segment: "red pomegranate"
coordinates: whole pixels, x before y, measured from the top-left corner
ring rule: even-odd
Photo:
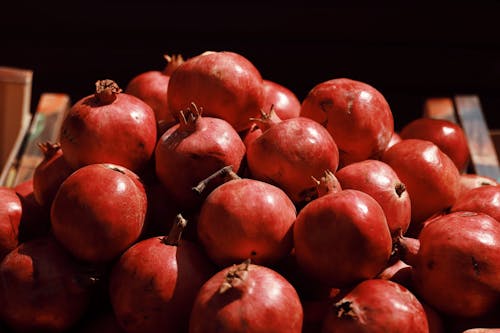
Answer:
[[[137,240],[141,234],[144,224],[147,207],[147,199],[145,190],[137,175],[125,168],[111,164],[91,164],[77,170],[62,183],[54,199],[51,211],[51,218],[52,230],[57,239],[77,258],[91,262],[107,262],[117,257]]]
[[[232,179],[214,189],[202,204],[197,223],[197,233],[200,241],[209,257],[220,266],[225,266],[239,262],[249,257],[257,264],[272,264],[285,257],[293,248],[292,230],[296,215],[296,209],[289,197],[279,188],[273,185],[253,179],[240,178],[232,172]]]
[[[22,244],[7,255],[0,264],[0,319],[16,332],[63,332],[72,327],[83,316],[89,305],[91,293],[92,277],[52,238],[40,238]]]
[[[381,206],[384,211],[392,236],[395,237],[401,234],[405,234],[409,226],[411,218],[411,204],[409,196],[405,186],[396,173],[389,165],[381,161],[375,160],[364,160],[366,161],[356,162],[346,166],[338,171],[335,175],[339,182],[342,189],[355,189],[366,193],[372,196]]]
[[[312,88],[302,103],[301,116],[310,118],[324,125],[332,136],[338,146],[340,154],[340,162],[342,166],[367,159],[379,159],[390,141],[394,130],[394,122],[391,110],[384,96],[372,86],[366,83],[346,78],[339,78],[320,83]]]
[[[427,224],[422,230],[419,237],[420,245],[417,255],[408,262],[413,268],[414,285],[417,293],[422,300],[440,312],[453,316],[468,317],[478,317],[500,307],[500,223],[488,215],[482,213],[466,212],[456,212],[445,215]]]
[[[470,190],[459,197],[452,206],[450,210],[451,212],[464,211],[479,212],[487,214],[499,221],[500,221],[500,186],[482,186]]]
[[[373,278],[386,267],[390,257],[392,248],[392,241],[390,232],[384,212],[376,200],[364,192],[349,189],[334,193],[327,194],[312,201],[300,210],[294,225],[294,235],[295,255],[300,269],[313,278],[331,287],[340,288],[347,287],[366,279]]]
[[[189,59],[179,66],[170,77],[167,99],[170,112],[177,118],[180,111],[185,110],[193,103],[204,108],[204,114],[209,117],[222,118],[228,122],[239,132],[249,128],[251,124],[249,118],[257,116],[264,104],[263,81],[261,75],[257,69],[248,59],[237,53],[223,51],[221,52],[207,52]]]
[[[412,220],[410,225],[411,235],[417,235],[423,222],[428,218],[452,206],[459,195],[460,185],[460,173],[451,159],[439,149],[437,145],[427,140],[413,139],[406,139],[396,144],[384,153],[382,161],[390,165],[400,179],[404,184],[411,200],[411,212]]]
[[[427,316],[421,303],[408,289],[392,281],[379,279],[368,279],[358,284],[340,300],[332,306],[331,310],[326,314],[321,333],[341,332],[346,333],[376,333],[380,332],[391,333],[429,333]]]
[[[313,120],[302,117],[297,117],[275,123],[271,123],[269,127],[247,147],[247,160],[250,173],[253,178],[277,185],[287,193],[295,204],[303,204],[316,197],[317,193],[315,184],[310,177],[320,178],[326,170],[334,172],[338,169],[339,155],[336,143],[325,128]]]
[[[284,86],[280,84],[273,81],[264,79],[263,82],[264,95],[265,97],[264,110],[267,110],[273,106],[278,117],[283,120],[296,117],[300,115],[301,104],[297,97],[291,90]]]
[[[62,124],[60,142],[64,157],[70,166],[75,170],[88,164],[109,163],[120,165],[138,173],[144,168],[152,156],[157,140],[157,126],[154,113],[150,106],[135,96],[123,93],[116,83],[111,80],[101,80],[96,82],[96,93],[78,101],[72,106]]]
[[[460,172],[464,172],[467,167],[469,159],[469,151],[467,139],[463,130],[459,125],[450,121],[442,119],[428,118],[417,118],[404,126],[400,132],[401,139],[418,139],[431,141],[439,147],[444,153],[448,155],[455,164],[457,168]]]
[[[110,280],[110,296],[115,315],[121,327],[128,333],[139,332],[186,332],[192,305],[199,289],[215,272],[214,268],[208,259],[196,244],[185,240],[181,240],[181,235],[187,221],[179,214],[168,236],[164,237],[155,237],[140,241],[127,250],[113,267]]]
[[[202,110],[198,109],[196,105],[192,105],[190,108],[180,113],[180,123],[173,126],[164,133],[158,142],[155,151],[156,173],[157,177],[176,202],[182,211],[198,209],[205,196],[198,195],[191,189],[198,183],[226,165],[231,165],[234,171],[238,172],[246,150],[241,138],[231,125],[223,119],[210,117],[202,117]],[[212,189],[219,185],[213,182]],[[211,192],[207,190],[205,194]]]
[[[14,189],[2,186],[0,189],[0,260],[8,253],[19,245],[19,231],[22,215],[23,213],[21,201]]]
[[[245,331],[255,333],[301,333],[303,320],[303,309],[299,298],[293,286],[285,279],[272,269],[245,261],[241,264],[225,268],[214,275],[201,287],[195,301],[190,318],[189,327],[189,333],[224,333]]]
[[[462,173],[460,176],[460,184],[461,184],[459,193],[458,198],[464,194],[468,191],[475,188],[490,185],[494,186],[498,186],[500,184],[496,180],[490,177],[485,176],[476,174]]]
[[[36,200],[41,206],[50,207],[60,185],[74,170],[73,168],[69,166],[63,155],[60,144],[56,143],[45,142],[38,145],[40,149],[43,153],[45,158],[36,166],[33,176],[33,193]]]

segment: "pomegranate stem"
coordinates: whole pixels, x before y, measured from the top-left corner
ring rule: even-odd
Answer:
[[[208,177],[198,183],[199,184],[191,189],[199,194],[203,192],[206,187],[212,180],[216,178],[221,177],[232,179],[240,179],[240,178],[232,169],[232,165],[230,165],[222,168],[217,171]]]
[[[177,214],[175,222],[171,228],[167,237],[163,237],[162,242],[167,245],[176,246],[178,246],[180,242],[183,230],[184,230],[187,225],[187,221],[181,214]]]

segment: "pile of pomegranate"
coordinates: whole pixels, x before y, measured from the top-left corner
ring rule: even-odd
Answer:
[[[206,52],[187,59],[169,56],[165,70],[139,74],[123,89],[110,79],[96,81],[95,91],[73,104],[60,128],[60,141],[39,143],[46,157],[38,166],[32,179],[13,188],[0,188],[0,332],[77,332],[302,333],[358,332],[467,333],[500,331],[500,187],[497,180],[468,172],[469,151],[462,127],[444,120],[420,118],[395,131],[393,114],[383,94],[367,83],[340,77],[316,84],[301,102],[289,88],[264,78],[248,58],[233,52]]]

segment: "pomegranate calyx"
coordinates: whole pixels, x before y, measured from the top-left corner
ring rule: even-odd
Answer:
[[[325,170],[324,174],[319,180],[312,176],[311,177],[313,181],[316,185],[316,188],[318,197],[320,197],[330,193],[339,192],[339,187],[338,189],[339,184],[334,174],[334,173],[329,170]]]
[[[176,246],[178,246],[180,242],[182,235],[183,232],[187,225],[187,220],[180,214],[179,213],[176,217],[176,221],[175,222],[172,226],[169,232],[168,236],[162,238],[162,242],[167,245]]]
[[[167,62],[167,64],[163,71],[163,74],[169,76],[184,62],[182,55],[178,54],[173,54],[172,56],[165,54],[164,57]]]
[[[399,198],[400,198],[405,191],[406,191],[406,187],[405,186],[402,182],[398,182],[395,186],[395,191]]]
[[[250,257],[238,265],[234,265],[228,272],[224,280],[219,289],[219,293],[221,294],[232,288],[236,287],[242,283],[247,279],[248,275],[249,268],[251,261]]]
[[[334,305],[337,316],[339,318],[347,317],[352,318],[356,318],[358,317],[352,305],[354,304],[350,301],[346,300],[341,300]]]
[[[217,171],[208,177],[198,183],[199,184],[191,189],[200,195],[209,183],[211,181],[216,178],[221,177],[222,177],[227,181],[239,179],[242,179],[232,170],[232,165],[230,165],[222,168]]]
[[[256,118],[252,117],[248,119],[255,123],[263,132],[279,122],[281,122],[281,120],[276,113],[275,110],[274,104],[272,104],[269,112],[265,112],[264,110],[260,110],[260,118]]]
[[[182,130],[193,132],[196,130],[196,123],[201,117],[203,111],[203,107],[199,107],[193,102],[191,102],[191,105],[185,111],[183,110],[182,109],[179,113],[179,125]]]
[[[50,159],[52,157],[61,149],[61,147],[60,143],[51,143],[47,141],[48,142],[39,143],[38,146],[41,151],[46,159]]]
[[[118,94],[122,92],[122,90],[117,83],[109,79],[99,80],[95,82],[96,90],[95,95],[98,100],[102,105],[106,105],[110,104],[116,100]]]

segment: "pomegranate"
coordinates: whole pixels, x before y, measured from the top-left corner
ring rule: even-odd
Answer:
[[[460,185],[460,175],[458,170],[452,160],[438,148],[438,146],[431,142],[426,140],[414,139],[406,139],[398,143],[385,152],[383,157],[383,161],[391,166],[405,186],[411,201],[411,221],[409,229],[411,229],[410,235],[417,235],[421,227],[422,222],[431,216],[452,206],[457,198],[459,193]]]
[[[382,94],[372,86],[366,83],[346,78],[339,78],[320,83],[312,88],[302,103],[301,116],[310,118],[324,125],[337,143],[340,154],[340,162],[341,166],[368,159],[379,159],[389,143],[394,131],[394,122],[392,113],[388,103]]]
[[[234,171],[238,172],[241,163],[245,154],[246,149],[239,135],[229,123],[222,119],[210,117],[201,117],[202,110],[198,109],[196,105],[192,105],[189,109],[180,113],[180,123],[167,130],[159,140],[155,151],[156,171],[157,177],[178,204],[180,210],[193,210],[199,208],[204,197],[197,194],[191,189],[201,181],[226,165],[232,165]],[[218,185],[214,182],[210,185],[214,188]],[[203,193],[209,193],[208,189]]]
[[[274,124],[281,122],[281,118],[275,113],[274,105],[272,105],[269,110],[269,112],[265,112],[261,110],[260,118],[250,118],[254,122],[249,129],[241,133],[240,133],[243,139],[244,144],[247,149],[254,140],[262,134],[264,130],[268,129],[270,127]]]
[[[137,240],[141,234],[143,228],[147,206],[147,200],[145,190],[138,177],[128,169],[112,164],[91,164],[77,170],[62,183],[54,199],[51,211],[51,220],[52,230],[57,239],[76,257],[82,260],[93,262],[107,262],[117,257]]]
[[[271,123],[269,127],[247,147],[247,160],[250,173],[253,178],[274,184],[283,189],[290,197],[294,203],[300,205],[307,202],[316,197],[317,193],[315,183],[311,181],[311,177],[320,178],[326,170],[334,172],[338,169],[339,155],[337,145],[326,129],[318,123],[310,119],[302,117],[297,117],[275,123]]]
[[[101,80],[96,82],[96,93],[81,99],[72,106],[64,120],[61,129],[61,147],[68,164],[75,170],[88,164],[109,163],[120,165],[138,173],[144,168],[152,156],[157,139],[157,126],[154,113],[150,106],[135,96],[123,93],[116,83],[110,80]]]
[[[483,186],[489,186],[487,185],[497,186],[499,185],[497,181],[493,178],[481,175],[475,174],[462,173],[460,176],[460,184],[461,184],[459,193],[458,198],[464,194],[468,191],[475,188]]]
[[[255,333],[301,333],[303,318],[303,310],[298,296],[293,286],[279,274],[273,270],[264,266],[252,264],[248,260],[239,265],[234,265],[221,270],[209,279],[200,289],[194,303],[189,323],[189,333],[224,333],[245,331]]]
[[[264,106],[264,110],[266,110],[273,106],[278,117],[283,120],[300,116],[301,104],[297,97],[291,90],[284,86],[273,81],[264,79],[263,82],[263,86],[265,99]]]
[[[74,169],[69,166],[64,157],[59,143],[44,142],[39,144],[39,148],[43,152],[44,158],[35,168],[33,176],[33,194],[38,204],[45,207],[50,207],[60,185],[74,170]]]
[[[489,215],[499,221],[500,221],[500,186],[483,186],[470,190],[458,198],[450,209],[451,212],[462,211],[482,212]]]
[[[35,200],[33,185],[33,177],[27,180],[18,184],[14,188],[21,202],[22,209],[21,220],[19,227],[19,242],[23,242],[47,235],[50,230],[50,207],[43,207]]]
[[[411,205],[410,198],[404,184],[401,181],[394,170],[387,164],[381,161],[375,160],[367,160],[353,163],[339,170],[335,175],[339,182],[342,189],[355,189],[366,193],[372,196],[381,206],[384,211],[391,234],[394,237],[406,233],[410,223],[411,215]]]
[[[239,178],[231,169],[223,168],[218,173],[229,173],[231,179],[214,189],[202,204],[197,223],[197,233],[200,241],[209,257],[219,266],[226,266],[250,258],[257,264],[272,264],[285,257],[293,248],[292,230],[296,215],[296,209],[289,197],[280,188],[267,183],[252,179]]]
[[[22,210],[22,204],[14,189],[2,186],[0,189],[0,260],[8,253],[19,245],[19,230],[23,211]]]
[[[420,245],[418,252],[408,263],[413,267],[413,283],[420,298],[438,311],[452,316],[475,317],[483,315],[496,308],[500,305],[500,243],[500,223],[488,215],[482,213],[466,212],[455,212],[440,217],[427,224],[422,230],[419,237]]]
[[[176,221],[167,237],[155,237],[140,241],[127,250],[113,267],[110,282],[110,296],[115,315],[121,327],[128,333],[137,332],[186,332],[190,313],[193,303],[199,289],[215,272],[209,261],[200,249],[193,243],[181,239],[181,234],[188,222],[179,214]]]
[[[333,306],[327,314],[323,323],[322,333],[339,332],[347,333],[351,332],[356,333],[382,332],[391,333],[429,333],[427,316],[421,303],[408,289],[394,282],[380,279],[368,279],[358,284]]]
[[[88,308],[94,277],[90,275],[52,238],[47,237],[25,242],[8,254],[0,264],[0,301],[2,305],[0,312],[1,320],[16,332],[62,332],[73,326],[84,314]]]
[[[160,125],[160,127],[167,127],[177,121],[168,110],[167,94],[170,77],[173,72],[184,60],[181,55],[163,55],[168,64],[162,71],[154,70],[147,71],[137,75],[130,80],[125,90],[125,93],[138,97],[151,107],[154,112],[156,120]]]
[[[394,145],[402,140],[401,136],[396,132],[395,131],[392,135],[390,140],[385,150],[387,150]]]
[[[188,59],[175,70],[170,79],[167,96],[169,110],[177,118],[180,111],[189,107],[192,102],[203,107],[206,116],[225,119],[239,132],[249,128],[251,124],[249,118],[255,117],[264,106],[263,80],[257,68],[247,59],[241,55],[233,52],[205,52],[202,54]]]
[[[384,212],[375,199],[362,191],[348,189],[335,193],[326,194],[312,201],[299,212],[294,225],[294,235],[295,253],[298,265],[304,273],[321,282],[331,287],[340,288],[347,287],[366,279],[374,278],[381,271],[385,268],[391,255],[392,241],[390,232]]]
[[[412,278],[412,267],[404,262],[403,260],[395,260],[395,262],[391,263],[381,272],[376,277],[380,279],[390,280],[399,284],[405,287],[410,290],[413,289],[411,284]]]
[[[469,159],[469,150],[466,136],[461,127],[457,124],[447,120],[431,118],[417,118],[404,126],[400,132],[401,139],[418,139],[431,141],[439,147],[441,151],[448,155],[460,172],[464,172],[467,167]]]

